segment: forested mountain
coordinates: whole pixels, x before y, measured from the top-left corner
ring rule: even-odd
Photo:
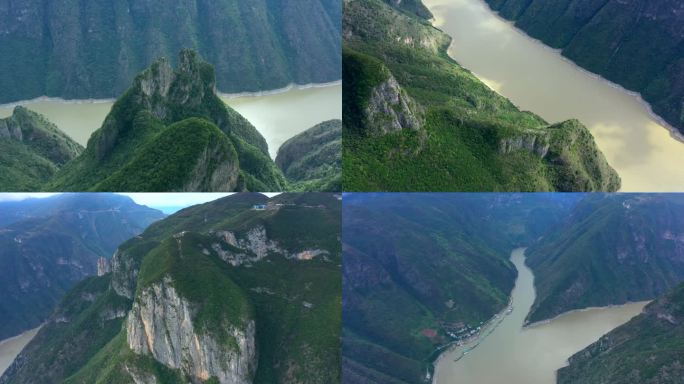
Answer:
[[[288,140],[279,148],[275,162],[281,170],[290,183],[290,188],[301,190],[329,191],[333,192],[342,190],[341,182],[342,172],[342,120],[331,120],[318,124]]]
[[[117,97],[126,90],[136,75],[163,55],[177,65],[176,53],[184,48],[194,48],[217,69],[217,86],[220,91],[230,93],[267,90],[284,87],[291,83],[306,84],[340,80],[340,32],[341,6],[339,0],[193,0],[189,1],[169,0],[71,0],[67,1],[1,0],[0,5],[0,90],[0,103],[29,99],[45,95],[70,99],[109,98]]]
[[[37,190],[59,170],[62,166],[82,153],[83,149],[80,145],[63,133],[43,116],[27,109],[22,107],[16,107],[10,117],[0,120],[0,191],[18,191]]]
[[[164,216],[161,212],[135,203],[128,197],[109,194],[64,194],[42,199],[32,199],[16,202],[0,203],[0,215],[6,219],[0,221],[0,308],[0,339],[5,339],[37,326],[46,320],[67,291],[80,281],[96,273],[98,258],[111,258],[118,244],[142,232],[148,225]]]
[[[613,191],[620,188],[620,178],[606,161],[586,127],[574,120],[551,124],[531,113],[520,111],[509,101],[490,89],[472,74],[449,58],[446,52],[451,38],[429,24],[424,6],[417,1],[346,0],[344,4],[343,35],[343,144],[344,189],[350,191]]]
[[[544,195],[492,194],[360,194],[345,196],[343,222],[343,381],[350,384],[383,383],[422,383],[438,355],[437,348],[451,341],[447,332],[453,328],[476,327],[506,307],[516,276],[515,269],[508,259],[512,248],[530,243],[549,227],[558,224],[582,195],[548,194]]]
[[[152,225],[140,235],[120,245],[111,261],[112,273],[86,280],[70,291],[46,324],[0,379],[0,383],[189,383],[340,383],[341,282],[340,197],[332,194],[282,194],[270,199],[260,194],[241,193],[183,210]]]
[[[557,0],[553,1],[539,0],[485,0],[506,19],[515,20],[517,27],[554,48],[562,49],[563,55],[585,68],[642,95],[652,106],[654,111],[684,133],[684,3],[678,0]]]
[[[680,285],[666,295],[647,306],[642,314],[612,331],[593,344],[571,357],[568,366],[558,370],[558,384],[596,384],[600,383],[623,384],[641,383],[650,384],[674,384],[681,383],[684,376],[684,365],[682,359],[684,355],[684,285]]]
[[[684,197],[677,194],[597,194],[588,196],[577,207],[569,218],[528,249],[528,263],[535,273],[536,300],[527,320],[533,322],[548,319],[570,310],[598,306],[602,306],[653,299],[667,292],[684,280]]]
[[[60,191],[237,191],[243,190],[280,191],[285,188],[285,179],[269,155],[265,139],[246,119],[222,102],[215,92],[214,67],[203,61],[193,50],[184,50],[180,52],[179,65],[175,70],[167,59],[161,59],[137,76],[132,85],[115,103],[100,129],[93,133],[83,154],[62,168],[44,189]]]

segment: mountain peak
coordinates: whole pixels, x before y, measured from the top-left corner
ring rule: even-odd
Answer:
[[[215,96],[215,90],[216,86],[214,68],[203,61],[196,51],[189,49],[182,49],[179,54],[179,64],[175,70],[169,60],[164,57],[159,59],[137,77],[132,89],[144,107],[150,110],[154,116],[162,120],[175,120],[176,116],[171,112],[181,106],[185,108],[198,108]]]

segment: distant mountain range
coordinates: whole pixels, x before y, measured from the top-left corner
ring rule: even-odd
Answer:
[[[585,68],[642,95],[645,100],[650,103],[654,111],[679,130],[684,133],[684,3],[678,0],[637,0],[631,1],[609,0],[486,0],[488,4],[502,16],[515,22],[517,27],[554,48],[562,49],[563,55]]]
[[[341,197],[333,194],[282,194],[270,199],[261,194],[240,193],[204,204],[189,207],[151,225],[142,234],[120,244],[111,261],[111,272],[84,280],[70,291],[39,332],[0,379],[0,383],[141,383],[268,384],[272,383],[331,384],[340,383],[341,261],[340,233]]]
[[[343,186],[346,191],[613,191],[620,189],[620,178],[597,147],[589,130],[575,119],[550,124],[531,112],[521,111],[507,99],[497,94],[468,71],[449,58],[446,51],[451,41],[450,37],[432,26],[429,21],[431,15],[420,1],[349,0],[344,2],[343,37],[343,105],[344,163]]]
[[[50,96],[72,99],[109,98],[117,97],[126,90],[136,74],[163,56],[177,64],[176,53],[185,47],[195,49],[217,68],[217,86],[220,91],[228,93],[269,90],[284,87],[292,83],[303,84],[337,81],[341,78],[340,47],[341,4],[339,0],[211,0],[169,1],[82,0],[51,2],[1,0],[0,6],[0,103]]]
[[[118,244],[140,233],[151,223],[164,217],[161,212],[136,204],[128,197],[110,194],[63,194],[47,198],[0,203],[0,261],[0,340],[10,337],[37,326],[44,322],[52,312],[65,293],[80,281],[96,273],[98,258],[111,258]]]

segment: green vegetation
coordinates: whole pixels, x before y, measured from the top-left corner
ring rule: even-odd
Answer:
[[[50,96],[72,99],[105,98],[117,97],[126,89],[137,73],[152,63],[159,56],[174,57],[176,52],[184,48],[196,49],[211,62],[217,65],[217,86],[222,92],[231,93],[268,90],[284,87],[292,83],[303,84],[328,82],[340,79],[340,33],[341,5],[339,0],[314,0],[307,2],[276,0],[218,0],[207,2],[173,4],[171,8],[165,1],[153,0],[139,5],[123,0],[70,0],[57,3],[26,3],[20,8],[7,8],[2,11],[3,27],[0,44],[0,103]]]
[[[414,194],[346,195],[343,219],[344,246],[343,372],[351,383],[423,383],[439,353],[437,349],[453,340],[447,332],[456,332],[466,327],[475,328],[505,308],[517,274],[508,259],[511,248],[534,240],[550,226],[556,225],[581,196],[458,194]]]
[[[680,12],[681,4],[675,0],[667,0],[655,2],[645,2],[639,6],[628,6],[618,1],[596,0],[559,0],[552,3],[542,0],[487,0],[491,7],[509,20],[514,20],[517,26],[533,37],[539,39],[553,48],[562,49],[563,55],[585,68],[642,95],[652,106],[657,113],[680,131],[684,130],[684,85],[684,51],[682,47],[682,34],[674,31],[684,23],[684,13]]]
[[[186,183],[188,175],[198,174],[204,176],[191,185],[193,190],[218,190],[220,186],[212,185],[211,176],[222,166],[230,170],[231,165],[237,161],[237,155],[229,140],[214,124],[200,118],[190,118],[165,128],[140,149],[132,160],[109,177],[96,185],[96,190],[155,191],[171,191],[189,189]]]
[[[652,299],[665,293],[684,280],[684,266],[681,261],[680,236],[684,211],[684,201],[677,195],[619,194],[589,196],[578,205],[573,215],[560,226],[551,230],[538,242],[528,249],[528,263],[535,273],[536,300],[527,320],[533,322],[548,319],[570,310]]]
[[[23,356],[31,356],[30,361],[20,359],[1,377],[0,382],[30,383],[34,382],[47,383],[59,383],[65,378],[76,372],[113,338],[119,333],[123,324],[123,318],[105,319],[103,314],[125,310],[131,303],[115,294],[109,287],[111,276],[90,278],[80,283],[68,293],[48,323],[43,327],[34,340],[23,350]]]
[[[9,338],[36,327],[45,322],[63,297],[76,283],[97,272],[97,262],[100,257],[110,258],[120,243],[142,232],[148,225],[164,216],[161,212],[135,204],[129,197],[107,194],[93,195],[58,195],[50,198],[6,203],[0,211],[1,216],[10,217],[15,216],[16,220],[0,225],[0,290],[5,293],[0,297],[0,339]]]
[[[341,191],[342,166],[341,162],[342,152],[342,120],[331,120],[319,124],[286,141],[279,149],[275,162],[282,171],[289,182],[289,189],[296,191]]]
[[[141,235],[120,245],[117,258],[118,268],[104,278],[93,279],[107,291],[96,301],[71,303],[71,298],[84,298],[82,289],[72,291],[26,352],[0,381],[4,384],[30,382],[25,378],[45,377],[44,383],[132,383],[132,374],[162,383],[185,383],[198,380],[180,369],[171,369],[162,365],[150,355],[137,355],[128,347],[126,329],[122,323],[136,298],[148,287],[168,277],[178,294],[197,310],[191,315],[197,332],[205,333],[237,348],[227,333],[231,327],[241,327],[245,319],[253,319],[256,324],[256,342],[258,353],[254,383],[267,384],[278,382],[319,383],[340,383],[341,282],[340,273],[341,255],[340,236],[341,202],[331,194],[282,194],[270,199],[261,194],[241,193],[202,205],[190,207],[152,225]],[[220,243],[226,248],[255,256],[255,250],[230,245],[224,241],[223,231],[230,231],[240,240],[247,241],[246,233],[263,226],[268,240],[276,243],[286,254],[271,249],[261,260],[233,266],[222,259],[212,246]],[[106,318],[104,310],[115,302],[125,303],[124,315],[116,321],[116,329],[111,333],[109,324],[95,319],[89,325],[57,322],[58,314],[67,312],[78,317],[88,314]],[[84,359],[79,350],[73,350],[69,339],[80,340],[89,336],[97,341]],[[299,260],[285,256],[311,249],[320,249],[328,252],[311,260]],[[60,356],[60,360],[73,360],[68,370],[42,371],[51,367],[53,356]],[[253,210],[255,204],[269,204],[271,209]],[[203,383],[217,383],[215,376]],[[132,300],[125,297],[129,288]]]
[[[48,180],[66,163],[76,157],[83,151],[82,147],[62,132],[43,116],[22,107],[16,107],[11,117],[0,119],[0,191],[32,191],[39,190],[44,183]]]
[[[230,191],[249,189],[280,191],[286,187],[285,178],[270,158],[265,140],[249,122],[223,103],[215,93],[215,81],[213,68],[201,60],[194,51],[182,50],[178,69],[174,71],[167,60],[161,59],[137,76],[132,87],[116,102],[101,128],[92,135],[84,153],[69,163],[44,187],[49,190],[104,191]]]
[[[642,314],[604,336],[598,341],[570,358],[570,365],[558,371],[558,384],[587,384],[602,383],[625,384],[637,383],[674,384],[680,382],[684,374],[682,359],[684,355],[684,285],[680,285],[667,295],[648,305]]]
[[[399,11],[379,0],[359,0],[345,3],[343,66],[344,117],[343,186],[348,191],[590,191],[614,191],[620,188],[620,180],[596,146],[588,130],[576,121],[550,125],[534,114],[518,110],[511,102],[497,94],[447,56],[446,50],[451,40],[421,17]]]

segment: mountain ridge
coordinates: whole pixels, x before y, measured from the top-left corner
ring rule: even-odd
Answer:
[[[145,2],[79,0],[57,3],[35,1],[19,4],[10,0],[3,0],[0,4],[0,74],[0,88],[6,90],[0,98],[0,103],[29,99],[44,95],[69,99],[111,98],[122,93],[137,73],[161,56],[172,56],[182,48],[194,48],[218,66],[218,85],[226,93],[275,89],[291,84],[324,83],[340,79],[339,38],[341,7],[337,0],[316,0],[305,4],[291,0],[221,0],[217,1],[197,0],[170,5],[160,0]]]

